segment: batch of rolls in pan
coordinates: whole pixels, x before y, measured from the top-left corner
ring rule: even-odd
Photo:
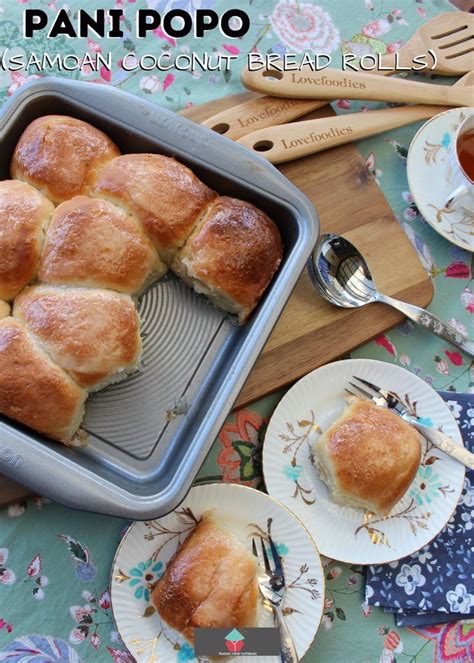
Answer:
[[[136,297],[170,270],[215,305],[245,322],[264,292],[280,264],[283,250],[279,230],[268,216],[248,202],[219,195],[200,180],[183,164],[162,154],[122,154],[110,138],[92,125],[71,117],[49,115],[34,120],[23,132],[13,153],[10,168],[11,179],[0,181],[0,413],[50,438],[78,447],[87,441],[80,428],[88,394],[123,379],[140,368],[142,345]]]

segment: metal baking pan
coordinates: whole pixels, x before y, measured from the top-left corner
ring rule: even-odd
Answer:
[[[40,493],[74,508],[141,520],[160,516],[175,508],[185,496],[294,287],[319,234],[318,216],[309,200],[268,162],[233,142],[174,113],[111,87],[47,77],[21,88],[1,109],[0,179],[7,179],[12,151],[23,130],[33,119],[46,114],[66,114],[88,121],[108,134],[124,152],[155,152],[173,156],[189,166],[205,183],[220,193],[248,200],[267,212],[278,225],[285,244],[285,256],[277,275],[247,325],[240,327],[171,275],[149,289],[139,301],[144,341],[143,371],[92,396],[87,402],[84,426],[90,435],[89,447],[75,450],[53,442],[5,418],[0,418],[0,471]]]

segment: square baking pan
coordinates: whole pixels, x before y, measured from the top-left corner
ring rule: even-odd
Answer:
[[[66,114],[85,120],[107,133],[123,152],[153,152],[173,156],[190,167],[207,185],[224,195],[239,197],[260,207],[278,224],[285,246],[283,263],[247,325],[241,327],[171,275],[149,288],[139,301],[144,347],[142,372],[89,397],[83,426],[89,434],[89,446],[75,450],[56,443],[4,417],[0,417],[0,471],[37,492],[72,507],[117,516],[143,520],[160,516],[175,508],[185,496],[294,287],[318,237],[319,221],[311,202],[268,162],[233,142],[170,111],[111,87],[47,77],[22,87],[1,109],[0,179],[8,179],[11,154],[23,130],[33,119],[46,114]]]

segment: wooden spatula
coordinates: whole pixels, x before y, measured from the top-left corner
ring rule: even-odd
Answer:
[[[418,29],[410,39],[398,51],[397,62],[400,67],[412,67],[414,57],[427,53],[430,48],[436,58],[436,64],[431,72],[444,75],[461,75],[474,69],[474,16],[466,12],[447,12],[431,19]],[[217,114],[205,121],[204,125],[232,139],[236,140],[258,129],[289,122],[325,105],[326,101],[284,99],[263,96],[238,105],[233,108]],[[391,68],[387,70],[373,71],[379,75],[390,75],[395,73],[395,54],[386,54],[381,59],[381,66]]]
[[[282,72],[266,69],[256,72],[245,71],[243,77],[244,83],[249,89],[278,97],[328,99],[343,97],[349,99],[406,103],[423,103],[435,105],[464,106],[474,105],[474,97],[472,90],[413,81],[398,78],[389,80],[369,73],[352,72],[329,68],[318,72],[300,72],[290,71]]]
[[[381,133],[387,130],[431,117],[450,108],[430,105],[415,105],[388,109],[347,114],[291,123],[265,128],[242,137],[238,142],[261,155],[271,162],[277,164],[313,154],[333,147]],[[474,71],[463,76],[455,85],[456,88],[471,86],[470,93],[474,84]]]
[[[429,118],[451,108],[431,105],[414,105],[395,108],[347,114],[279,125],[262,129],[242,137],[238,142],[257,152],[271,162],[278,164],[322,151],[326,149],[381,133],[387,130]],[[455,83],[456,88],[471,86],[470,91],[473,95],[472,88],[474,84],[474,72],[470,72]]]

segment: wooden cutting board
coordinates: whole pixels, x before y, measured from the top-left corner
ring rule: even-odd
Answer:
[[[433,288],[430,277],[425,273],[414,249],[396,220],[381,190],[368,173],[365,162],[354,144],[349,144],[279,166],[280,170],[313,201],[320,217],[321,232],[332,232],[344,235],[359,248],[367,260],[377,285],[384,293],[424,307],[431,303]],[[404,317],[389,306],[375,304],[359,309],[339,309],[321,299],[312,286],[305,270],[261,355],[253,369],[237,401],[238,406],[245,405],[299,378],[310,371],[337,358],[399,323]],[[253,93],[244,93],[186,110],[184,114],[197,122],[255,96]],[[332,109],[328,106],[300,119],[334,115]]]
[[[369,175],[364,160],[354,145],[349,144],[280,166],[282,172],[310,198],[319,213],[322,232],[332,232],[344,235],[360,249],[366,258],[378,287],[385,293],[423,307],[429,304],[433,295],[432,282],[423,269],[414,249],[398,224],[380,189]],[[296,380],[310,371],[337,358],[399,323],[404,317],[387,306],[375,304],[357,310],[339,309],[322,300],[314,290],[305,271],[301,277],[282,315],[240,394],[236,405],[242,406],[266,395]],[[243,93],[186,110],[182,114],[198,122],[257,95],[252,93]],[[27,494],[27,490],[0,476],[0,505],[16,500]],[[302,118],[321,117],[334,113],[327,107]]]

